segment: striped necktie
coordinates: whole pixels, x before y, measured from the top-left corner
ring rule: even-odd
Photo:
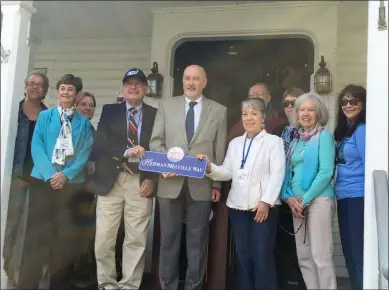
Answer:
[[[127,134],[128,139],[129,147],[133,147],[137,145],[138,145],[138,126],[135,120],[134,116],[137,112],[138,111],[134,108],[130,108],[129,111],[128,126],[128,130]]]

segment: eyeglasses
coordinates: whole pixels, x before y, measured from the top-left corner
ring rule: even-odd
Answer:
[[[27,84],[27,86],[31,87],[42,88],[44,87],[44,83],[38,83],[31,81],[30,80]]]
[[[267,93],[269,92],[263,91],[258,91],[256,92],[252,92],[248,94],[248,98],[262,97],[269,94]]]
[[[342,107],[347,106],[348,102],[351,106],[355,106],[358,105],[359,101],[358,99],[354,98],[352,99],[342,99],[341,98],[340,103]]]
[[[285,100],[283,103],[283,107],[286,108],[290,106],[294,107],[295,103],[295,100]]]

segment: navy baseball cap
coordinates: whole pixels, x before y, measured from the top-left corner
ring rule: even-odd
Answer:
[[[148,84],[147,78],[142,70],[141,70],[137,68],[131,68],[124,76],[122,82],[124,83],[130,78],[135,78],[139,79],[142,83],[147,84]]]

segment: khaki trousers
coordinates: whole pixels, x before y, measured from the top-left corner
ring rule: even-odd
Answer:
[[[296,247],[299,264],[307,289],[337,289],[335,269],[332,257],[333,253],[333,248],[332,227],[335,210],[335,201],[327,197],[317,197],[312,202],[307,209],[306,218],[305,222],[301,219],[293,217],[294,230],[296,231],[301,226],[295,237],[296,239]]]
[[[109,194],[105,196],[98,196],[96,212],[96,227],[95,252],[97,267],[97,276],[99,288],[112,289],[139,289],[144,271],[145,259],[145,251],[147,236],[147,230],[152,212],[152,199],[140,197],[139,175],[132,175],[125,173],[120,173],[113,188]],[[117,282],[115,260],[115,245],[122,214],[124,214],[125,237],[123,245],[122,271],[123,277],[121,281]]]

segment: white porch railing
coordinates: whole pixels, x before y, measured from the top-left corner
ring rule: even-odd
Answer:
[[[388,1],[368,1],[368,33],[367,68],[366,127],[366,147],[365,170],[364,247],[364,266],[363,283],[364,289],[387,289],[388,285],[387,281],[382,274],[386,273],[387,277],[388,254],[387,250],[388,244],[388,226],[387,222],[388,216],[388,193],[381,191],[389,185],[383,185],[381,179],[382,173],[377,173],[376,169],[388,173],[388,31],[382,29],[383,19],[388,19]],[[386,243],[383,242],[386,234]],[[386,209],[386,218],[381,217],[385,215]],[[382,9],[383,5],[386,9]],[[386,198],[386,203],[383,199]]]
[[[382,170],[375,170],[373,174],[374,194],[376,213],[377,232],[378,244],[378,259],[379,285],[379,289],[383,289],[387,288],[388,282],[388,217],[388,184],[387,173]]]

